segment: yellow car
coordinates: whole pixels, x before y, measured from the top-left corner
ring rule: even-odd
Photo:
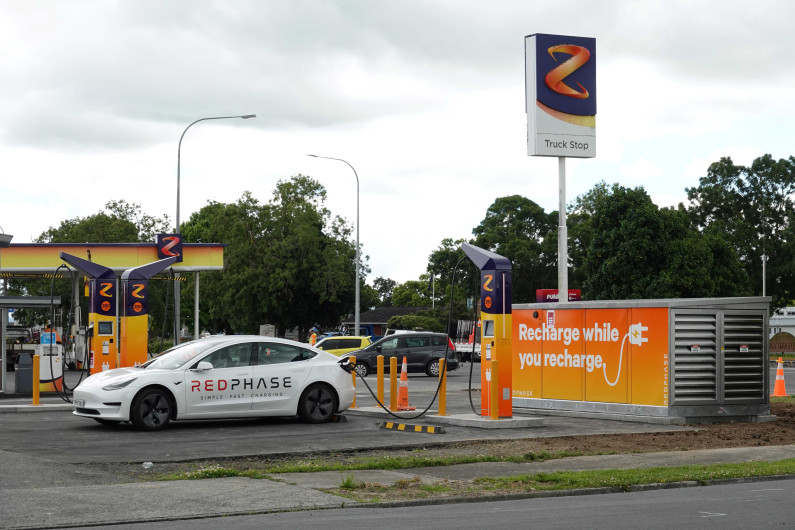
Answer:
[[[339,356],[346,353],[362,349],[371,344],[370,338],[362,336],[335,336],[328,337],[318,342],[315,347],[335,355]]]

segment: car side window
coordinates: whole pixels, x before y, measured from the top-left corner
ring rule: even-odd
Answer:
[[[430,345],[429,337],[425,336],[411,336],[405,338],[407,347],[411,348],[422,347],[426,347]]]
[[[434,336],[433,339],[433,345],[436,346],[447,346],[447,342],[444,337]]]
[[[395,338],[384,341],[381,345],[382,349],[382,351],[393,350],[398,348],[399,346],[399,338]]]
[[[310,359],[318,354],[313,351],[288,344],[274,343],[256,343],[257,351],[257,361],[259,365],[278,364],[300,361]]]
[[[213,352],[201,360],[211,363],[214,368],[235,368],[249,365],[251,353],[251,344],[247,343],[228,346],[219,349]]]

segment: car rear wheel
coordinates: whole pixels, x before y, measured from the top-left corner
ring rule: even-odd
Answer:
[[[437,359],[429,363],[426,369],[427,375],[433,377],[439,377],[440,367],[439,360]]]
[[[304,391],[300,398],[298,408],[298,414],[301,419],[308,423],[321,423],[329,421],[337,410],[337,398],[333,390],[328,386],[324,384],[313,384]]]
[[[170,398],[164,390],[157,388],[149,388],[139,393],[133,401],[131,412],[131,421],[137,428],[150,431],[162,429],[170,422],[173,410],[173,406]]]
[[[361,362],[357,362],[356,366],[355,367],[356,374],[361,377],[365,377],[369,375],[370,371],[369,366],[365,363]]]

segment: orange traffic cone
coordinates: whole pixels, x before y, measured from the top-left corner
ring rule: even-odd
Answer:
[[[407,359],[404,355],[403,359],[401,373],[398,388],[398,404],[397,411],[412,411],[417,408],[409,406],[408,397],[407,361]]]
[[[773,397],[785,397],[787,396],[786,392],[782,359],[783,358],[779,357],[778,361],[775,384],[774,389]]]

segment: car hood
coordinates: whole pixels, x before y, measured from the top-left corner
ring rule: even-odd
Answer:
[[[92,386],[107,385],[131,377],[140,377],[145,376],[150,377],[159,374],[175,374],[174,370],[130,368],[119,368],[97,373],[90,376],[83,381],[79,386]]]

